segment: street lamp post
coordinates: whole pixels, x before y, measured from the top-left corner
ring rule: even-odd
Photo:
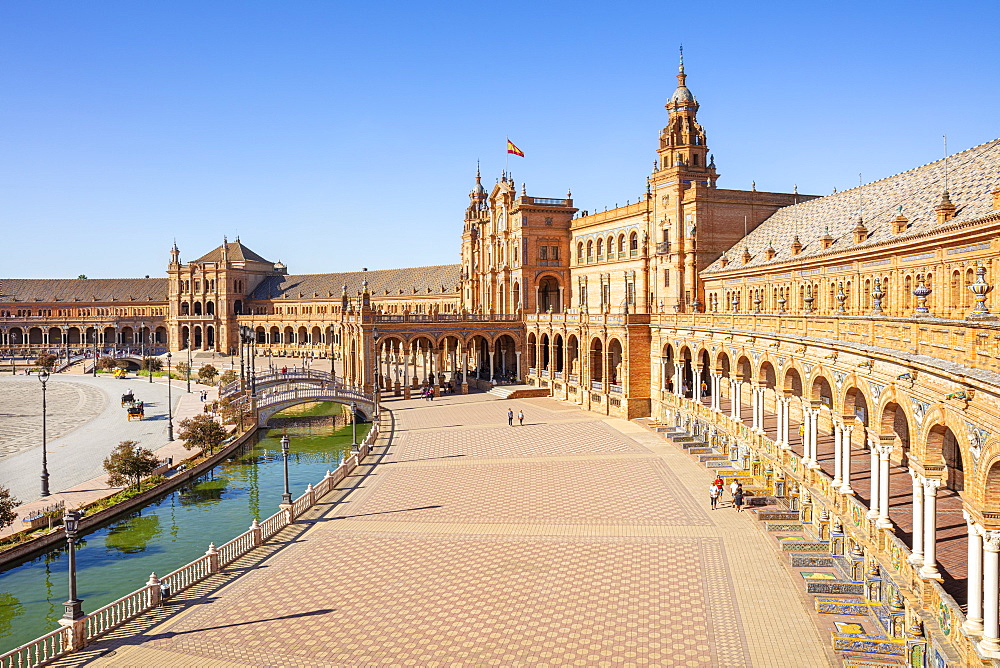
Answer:
[[[9,336],[11,347],[11,357],[12,375],[16,375],[15,355],[14,344],[14,333],[10,333]]]
[[[191,393],[191,366],[192,362],[191,353],[191,341],[189,336],[187,351],[187,370],[186,374],[187,386],[187,393]]]
[[[93,357],[92,375],[95,379],[97,376],[98,347],[97,332],[96,324],[93,331],[94,354]]]
[[[357,404],[355,400],[350,403],[352,427],[352,452],[356,452],[360,450],[357,441],[356,421],[357,409]]]
[[[168,441],[174,441],[172,418],[172,381],[170,368],[170,364],[172,356],[168,349],[166,356],[167,360],[168,392]]]
[[[64,524],[68,546],[68,573],[69,577],[68,584],[69,598],[64,604],[65,611],[62,619],[71,620],[77,620],[84,616],[81,599],[77,599],[75,547],[75,539],[79,526],[79,522],[83,514],[80,510],[66,509],[64,513]]]
[[[284,492],[282,498],[282,504],[292,504],[292,497],[289,488],[288,469],[289,439],[286,433],[281,439],[281,445],[284,470]]]
[[[380,333],[377,327],[373,327],[372,332],[373,345],[372,366],[373,393],[374,405],[373,416],[376,421],[379,417],[380,377],[380,370],[378,362],[378,342]]]
[[[46,411],[47,413],[46,396],[47,382],[50,375],[48,371],[43,369],[38,375],[42,388],[42,461],[41,484],[41,496],[46,497],[50,495],[49,486],[49,474],[47,468],[47,426]]]

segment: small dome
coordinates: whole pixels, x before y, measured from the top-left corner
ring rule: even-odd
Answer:
[[[485,189],[479,180],[477,179],[476,184],[470,192],[470,196],[484,196],[487,194]]]
[[[670,101],[676,103],[692,103],[696,100],[690,90],[685,86],[678,86],[672,96]]]

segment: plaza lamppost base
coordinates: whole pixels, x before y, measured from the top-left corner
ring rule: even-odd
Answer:
[[[82,607],[83,600],[79,599],[74,599],[64,602],[64,614],[62,618],[66,620],[76,620],[82,618],[84,614]]]

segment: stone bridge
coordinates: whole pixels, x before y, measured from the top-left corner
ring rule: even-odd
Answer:
[[[331,402],[349,405],[356,401],[359,420],[367,421],[373,412],[374,404],[372,396],[365,393],[358,389],[339,385],[314,388],[297,388],[273,392],[259,396],[256,402],[258,426],[262,427],[266,426],[268,420],[276,413],[286,408],[303,403],[322,402]]]
[[[316,370],[306,370],[296,369],[285,372],[277,371],[262,371],[257,373],[255,377],[257,393],[260,394],[270,388],[283,385],[288,383],[311,384],[319,386],[326,386],[339,384],[334,375],[328,372]],[[220,398],[226,398],[240,391],[240,378],[221,387],[219,393]]]

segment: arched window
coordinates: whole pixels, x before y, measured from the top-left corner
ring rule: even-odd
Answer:
[[[626,249],[625,244],[625,234],[620,234],[618,238],[618,253],[620,258],[625,257],[625,253]]]
[[[588,240],[586,248],[587,252],[586,254],[588,263],[593,261],[593,240]]]
[[[199,302],[195,302],[194,305],[194,315],[202,315],[202,304]]]
[[[634,257],[634,256],[638,255],[638,236],[636,232],[632,232],[630,235],[629,240],[630,255]]]
[[[607,253],[607,259],[611,260],[615,259],[615,253],[614,238],[609,236],[606,243]]]
[[[190,311],[189,303],[185,301],[180,304],[181,315],[189,315]],[[100,308],[98,311],[98,316],[102,315]]]
[[[206,303],[206,311],[207,315],[214,315],[215,313],[215,307],[214,302],[210,301]]]
[[[582,242],[577,243],[577,262],[582,264],[583,260],[583,251],[584,247]]]
[[[597,244],[597,260],[601,262],[604,258],[604,239],[598,239]]]

